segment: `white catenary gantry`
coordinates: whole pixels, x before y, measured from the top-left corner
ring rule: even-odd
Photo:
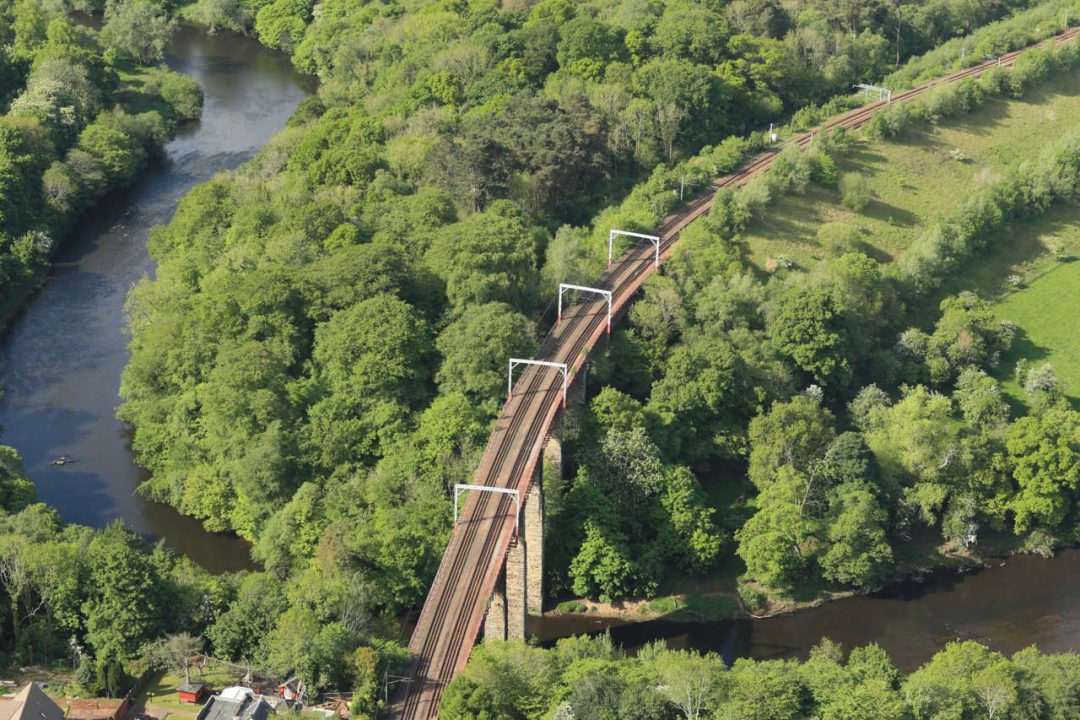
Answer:
[[[563,283],[559,286],[558,309],[557,322],[561,322],[563,294],[566,290],[589,292],[602,295],[607,299],[607,331],[609,335],[611,331],[612,315],[612,292],[608,290]]]
[[[511,489],[489,486],[473,484],[455,484],[454,493],[454,523],[456,527],[458,516],[458,498],[460,493],[471,490],[483,492],[489,492],[514,496],[515,504],[515,517],[514,538],[518,537],[520,512],[520,493],[515,489]]]
[[[656,236],[615,229],[609,230],[609,268],[613,259],[613,245],[615,236],[626,236],[641,239],[650,240],[654,245],[656,250],[654,263],[655,267],[659,268],[660,238]]]
[[[562,375],[562,383],[563,407],[566,407],[567,400],[568,378],[568,366],[564,363],[559,363],[547,361],[527,359],[512,358],[509,360],[508,381],[508,401],[512,398],[513,370],[518,364],[534,365],[558,369]]]
[[[866,84],[856,84],[852,87],[863,90],[865,95],[868,96],[875,95],[878,100],[885,100],[891,104],[892,92],[887,88]]]

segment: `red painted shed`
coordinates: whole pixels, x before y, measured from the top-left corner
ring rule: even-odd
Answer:
[[[204,683],[194,682],[185,682],[177,688],[178,697],[180,702],[195,704],[200,702],[205,698],[208,693],[207,687]]]

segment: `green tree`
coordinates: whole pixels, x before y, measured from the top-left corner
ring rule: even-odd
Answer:
[[[65,58],[55,58],[36,64],[27,81],[26,88],[11,104],[10,115],[34,117],[50,130],[55,143],[61,148],[69,147],[83,128],[87,126],[102,109],[103,101],[101,91],[93,82],[86,67]]]
[[[343,463],[367,460],[378,455],[381,442],[399,437],[405,430],[410,411],[427,397],[433,351],[428,325],[412,306],[393,296],[381,295],[363,301],[336,314],[316,330],[312,358],[322,396],[309,409],[308,435],[314,462],[329,470]]]
[[[1039,415],[1021,418],[1012,425],[1007,436],[1006,445],[1013,476],[1019,488],[1011,506],[1015,514],[1015,529],[1018,534],[1036,527],[1054,529],[1060,525],[1071,507],[1080,479],[1080,414],[1063,403]]]
[[[668,5],[657,23],[651,43],[658,53],[688,60],[698,64],[715,65],[724,58],[729,33],[726,21],[723,16],[701,5],[696,4]]]
[[[948,495],[952,473],[959,471],[960,461],[958,442],[961,426],[954,416],[951,399],[920,386],[908,389],[900,401],[890,406],[880,406],[870,411],[865,436],[887,482],[896,487],[906,487],[904,492],[921,511],[925,522],[934,522]]]
[[[519,208],[508,201],[495,202],[486,212],[473,214],[461,222],[448,226],[439,234],[427,256],[430,267],[446,283],[447,295],[452,305],[461,312],[467,306],[502,301],[520,311],[529,311],[533,306],[537,281],[537,251],[534,239]]]
[[[732,455],[742,447],[745,422],[756,404],[746,363],[729,340],[722,335],[699,334],[684,341],[672,350],[664,377],[654,384],[648,405],[649,410],[657,414],[664,426],[658,437],[668,456],[690,463],[696,463],[715,456]]]
[[[758,510],[736,534],[738,545],[737,552],[746,565],[748,575],[767,586],[781,590],[796,587],[803,581],[811,560],[811,542],[819,530],[819,521],[812,517],[803,504],[809,480],[789,466],[783,466],[772,483],[762,491],[757,500]]]
[[[435,377],[443,393],[460,392],[490,407],[496,407],[503,394],[507,361],[511,357],[532,357],[536,349],[535,326],[529,319],[504,303],[494,302],[471,308],[441,332],[435,345],[444,358]]]
[[[105,45],[121,54],[144,64],[162,60],[165,48],[175,27],[161,6],[149,0],[110,0],[106,3],[105,16],[105,24],[101,32],[101,39]]]
[[[561,38],[557,50],[557,59],[561,67],[570,69],[591,79],[598,79],[600,71],[621,52],[622,44],[616,32],[599,20],[585,15],[581,15],[563,24],[559,30]]]
[[[886,580],[893,567],[893,554],[885,530],[887,515],[879,506],[875,497],[866,490],[858,489],[844,493],[839,500],[839,511],[829,524],[827,535],[830,546],[819,560],[826,578],[834,582],[864,588],[875,588]]]
[[[974,427],[992,429],[999,428],[1006,424],[1010,411],[1009,405],[1002,395],[1000,385],[983,371],[973,366],[962,371],[957,379],[957,387],[953,397],[965,420]]]
[[[1005,658],[972,641],[950,643],[929,662],[910,675],[903,684],[902,692],[913,716],[919,720],[946,717],[966,718],[983,717],[1001,717],[1002,713],[1015,698],[1017,689],[1014,672]]]
[[[322,490],[316,483],[308,482],[303,484],[283,507],[271,516],[252,550],[252,556],[261,562],[267,570],[285,578],[296,563],[313,556],[326,523],[322,507]]]
[[[0,507],[10,513],[20,512],[37,498],[35,488],[25,471],[20,454],[14,448],[0,445]]]
[[[311,0],[274,0],[260,6],[255,18],[255,29],[260,40],[269,47],[290,52],[302,39],[306,24],[311,15],[312,5]]]
[[[165,608],[162,603],[162,581],[145,550],[142,539],[116,521],[94,538],[87,548],[86,554],[90,575],[96,579],[82,608],[86,623],[87,639],[100,657],[131,657],[148,641],[160,634],[165,626]]]
[[[97,664],[97,685],[107,697],[116,698],[125,697],[133,682],[126,672],[122,661],[114,656],[100,657]]]
[[[715,703],[720,678],[725,668],[721,657],[713,654],[704,655],[683,651],[670,651],[663,653],[652,662],[652,670],[659,676],[661,692],[679,711],[686,720],[697,720],[706,716],[708,709]]]
[[[584,540],[570,567],[573,591],[578,595],[598,598],[602,602],[630,596],[635,590],[635,566],[625,537],[618,528],[599,520],[589,518],[584,525]]]
[[[440,717],[450,720],[497,720],[505,716],[500,710],[500,705],[492,690],[463,675],[459,675],[453,679],[447,687],[439,706]]]
[[[750,450],[748,475],[758,489],[762,490],[772,484],[780,467],[787,466],[801,473],[813,474],[836,435],[834,427],[835,419],[830,411],[822,406],[818,398],[808,395],[799,395],[786,402],[775,403],[766,414],[759,415],[752,420],[749,427]]]
[[[294,604],[279,616],[266,640],[267,648],[266,660],[270,668],[280,676],[287,677],[296,673],[309,685],[314,686],[318,683],[318,663],[315,657],[315,647],[316,639],[321,629],[320,620],[309,608]]]
[[[797,664],[792,661],[775,661],[755,662],[739,658],[732,667],[732,685],[729,702],[730,716],[750,720],[794,720],[801,715],[803,686],[798,677]]]
[[[813,286],[803,287],[794,286],[781,294],[768,320],[768,332],[779,351],[790,358],[817,383],[829,389],[845,390],[852,378],[851,349],[846,324],[834,296],[826,288]]]
[[[217,656],[259,661],[264,661],[267,653],[266,639],[280,616],[288,606],[281,580],[268,573],[252,573],[242,579],[235,599],[224,613],[220,615],[209,629],[207,635]]]

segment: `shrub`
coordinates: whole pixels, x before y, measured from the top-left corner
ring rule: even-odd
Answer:
[[[756,613],[764,607],[768,599],[767,594],[750,585],[741,583],[738,586],[738,592],[744,606],[749,612]]]
[[[1049,558],[1053,557],[1055,549],[1058,543],[1057,539],[1047,531],[1040,529],[1034,529],[1024,541],[1022,547],[1022,552],[1034,554],[1044,558]]]
[[[896,103],[873,115],[864,126],[863,130],[866,135],[873,138],[888,138],[898,136],[911,121],[911,105],[903,103]]]
[[[202,90],[198,83],[191,77],[183,74],[163,69],[159,69],[154,72],[147,84],[147,91],[158,93],[167,104],[171,107],[177,118],[184,120],[195,120],[202,114],[203,96]]]
[[[92,658],[85,655],[81,657],[75,673],[75,682],[87,695],[94,696],[98,694],[103,690],[98,683],[96,666]]]
[[[869,183],[863,175],[856,173],[845,173],[841,178],[839,184],[842,204],[847,208],[855,212],[859,212],[867,206],[872,198]]]
[[[820,150],[812,154],[813,163],[812,176],[813,181],[825,186],[834,186],[838,183],[839,173],[835,160],[828,152],[824,152]]]

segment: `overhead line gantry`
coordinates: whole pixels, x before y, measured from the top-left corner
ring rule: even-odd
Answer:
[[[616,229],[609,230],[609,253],[608,266],[611,266],[613,259],[613,252],[614,238],[617,236],[624,236],[648,240],[655,246],[655,254],[654,267],[659,269],[659,258],[660,252],[661,238],[657,236]]]
[[[568,364],[555,362],[531,359],[509,358],[508,381],[508,401],[512,399],[513,377],[513,371],[516,366],[522,364],[554,368],[559,370],[562,375],[562,403],[564,408],[566,407],[568,390]]]
[[[601,295],[605,297],[607,302],[607,331],[610,336],[612,320],[612,303],[613,295],[611,291],[603,289],[564,283],[559,284],[558,306],[557,323],[561,322],[562,318],[563,295],[566,290],[584,292],[588,292]]]

